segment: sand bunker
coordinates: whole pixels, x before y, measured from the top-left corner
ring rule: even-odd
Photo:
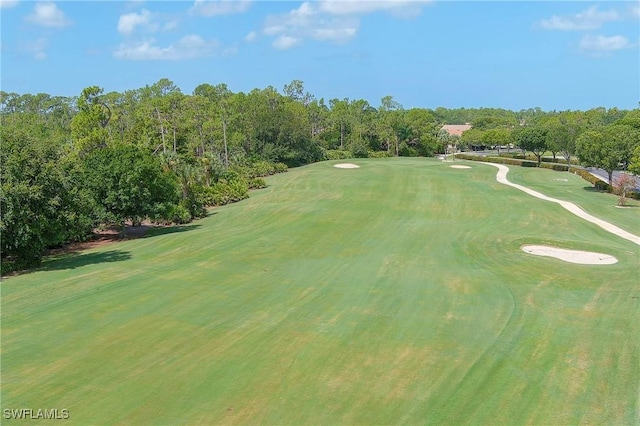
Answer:
[[[452,165],[449,167],[459,169],[467,169],[471,168],[470,166],[460,165]]]
[[[359,168],[360,166],[350,163],[342,163],[338,164],[335,164],[334,167],[339,168],[348,169]]]
[[[599,253],[574,250],[562,249],[548,246],[536,245],[526,245],[521,248],[527,253],[535,255],[553,257],[567,262],[579,264],[602,265],[614,264],[617,263],[617,259],[610,255]]]

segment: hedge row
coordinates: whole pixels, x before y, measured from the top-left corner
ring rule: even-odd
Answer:
[[[526,167],[537,167],[559,171],[568,171],[569,167],[565,164],[549,163],[543,162],[538,165],[537,161],[534,161],[521,159],[506,157],[487,157],[465,154],[457,154],[455,158],[477,161],[483,161],[493,163],[512,165]]]
[[[544,168],[549,169],[556,171],[567,171],[569,170],[569,166],[565,164],[552,163],[542,162],[539,166],[540,168]]]
[[[249,178],[256,178],[268,176],[280,173],[286,172],[288,169],[287,165],[283,163],[273,163],[268,161],[260,160],[253,163],[243,166],[237,166],[236,168],[239,174],[245,175]]]
[[[339,160],[355,158],[351,151],[345,150],[330,150],[328,149],[324,151],[324,156],[326,160]]]
[[[388,152],[386,151],[369,151],[368,153],[368,157],[371,158],[385,158],[393,156]]]
[[[476,161],[480,161],[492,163],[511,165],[526,167],[537,167],[537,162],[533,161],[517,159],[505,157],[486,157],[474,155],[466,154],[456,154],[455,158]]]
[[[500,157],[519,159],[537,161],[537,157],[531,154],[525,154],[527,155],[512,153],[500,153],[499,156]],[[544,163],[555,163],[562,164],[566,165],[566,161],[564,158],[542,157]],[[571,164],[575,165],[579,165],[579,160],[575,157],[571,159]]]
[[[603,181],[597,177],[593,175],[586,170],[579,168],[574,167],[570,167],[568,171],[581,177],[585,180],[593,184],[596,189],[602,191],[612,192],[612,188],[608,183]]]

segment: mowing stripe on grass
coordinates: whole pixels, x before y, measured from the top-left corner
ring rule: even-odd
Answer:
[[[551,203],[546,203],[496,182],[493,168],[481,166],[460,170],[430,159],[358,159],[359,170],[342,170],[332,166],[340,161],[317,163],[267,178],[268,187],[254,192],[248,200],[212,210],[212,214],[179,232],[153,235],[46,261],[41,269],[0,282],[2,322],[2,408],[57,408],[70,410],[65,424],[280,424],[635,424],[639,423],[640,337],[638,310],[638,245],[610,234]],[[528,243],[613,254],[620,262],[604,267],[567,263],[550,257],[533,257],[519,249]],[[598,201],[601,194],[586,193],[577,179],[561,185]],[[609,217],[630,213],[611,208]]]

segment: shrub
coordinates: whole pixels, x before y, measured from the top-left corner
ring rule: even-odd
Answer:
[[[574,167],[570,167],[568,171],[581,177],[585,180],[594,185],[597,190],[610,192],[611,188],[609,184],[594,176],[586,170]]]
[[[539,167],[542,168],[550,169],[556,171],[567,171],[569,170],[569,166],[565,164],[552,163],[542,162],[544,163],[540,163]]]
[[[251,189],[257,189],[266,188],[267,185],[263,178],[254,177],[256,178],[251,178],[247,180],[248,188]]]
[[[607,183],[601,180],[597,180],[597,181],[594,186],[597,190],[609,192],[612,192],[612,190],[611,186]]]
[[[386,151],[368,151],[368,157],[371,158],[386,158],[391,157],[390,153],[389,153]]]
[[[556,157],[555,159],[552,157],[542,157],[542,161],[549,163],[557,163],[566,165],[566,159],[563,158],[565,157]],[[571,160],[571,164],[578,165],[579,163],[578,159],[572,156]]]
[[[182,203],[175,205],[172,214],[171,222],[178,224],[184,224],[190,222],[192,219],[191,213],[190,213],[188,208]]]
[[[337,150],[325,150],[324,156],[326,160],[340,160],[353,158],[353,155],[351,151]]]
[[[280,173],[287,172],[288,168],[289,167],[285,164],[280,162],[276,163],[275,162],[274,167],[275,173]]]
[[[3,259],[0,263],[0,275],[4,276],[13,272],[18,271],[21,269],[13,260]]]
[[[626,206],[626,200],[635,189],[636,182],[635,178],[628,174],[622,174],[614,180],[613,184],[613,190],[616,195],[618,195],[619,199],[618,205],[622,206]]]
[[[520,161],[521,163],[520,165],[523,167],[538,167],[538,163],[534,162],[536,161],[524,160],[517,160],[515,161]]]
[[[251,178],[262,177],[272,175],[276,173],[275,165],[269,161],[260,160],[250,165],[247,171],[247,176]]]
[[[353,157],[358,158],[367,158],[368,156],[368,147],[365,143],[359,142],[355,143],[353,143],[351,147],[351,151],[353,155]]]
[[[499,156],[500,157],[518,159],[526,159],[528,158],[524,155],[516,153],[500,153]]]
[[[485,161],[495,163],[511,165],[526,167],[537,167],[537,162],[533,161],[518,159],[513,158],[493,157],[486,157]]]
[[[399,150],[399,154],[400,156],[409,157],[418,157],[419,153],[417,149],[408,145],[405,141],[400,144]]]
[[[467,154],[459,153],[461,154],[456,154],[455,158],[461,159],[475,161],[484,161],[484,157],[475,155]]]
[[[248,189],[249,191],[248,182],[241,180],[236,180],[232,181],[220,181],[208,188],[207,189],[207,205],[218,206],[224,205],[235,202],[248,198],[249,196]]]

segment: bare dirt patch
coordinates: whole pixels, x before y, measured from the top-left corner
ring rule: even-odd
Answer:
[[[526,245],[521,248],[524,252],[535,255],[551,257],[571,263],[595,265],[607,265],[617,263],[617,259],[613,256],[601,253],[564,249],[549,246],[535,245]]]
[[[340,164],[335,164],[334,167],[339,168],[346,169],[350,169],[359,168],[360,166],[350,163],[338,163]]]
[[[103,229],[95,229],[92,234],[89,240],[82,242],[68,244],[62,247],[49,249],[44,255],[57,255],[82,251],[93,248],[100,247],[107,244],[139,238],[143,237],[149,229],[156,228],[163,228],[167,226],[154,224],[145,222],[141,225],[136,226],[126,225],[124,236],[120,234],[120,228],[114,226]]]

